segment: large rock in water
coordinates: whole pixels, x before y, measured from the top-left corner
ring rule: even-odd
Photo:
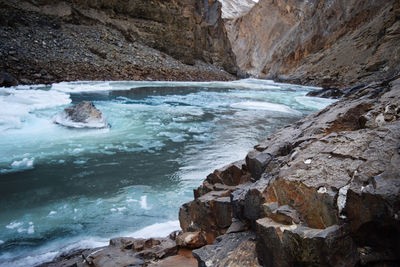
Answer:
[[[96,108],[92,102],[83,101],[71,107],[65,108],[62,112],[55,116],[54,122],[61,125],[74,128],[106,128],[110,126],[105,119],[100,111]]]

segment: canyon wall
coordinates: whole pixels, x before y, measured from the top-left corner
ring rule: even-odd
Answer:
[[[0,20],[0,54],[1,60],[0,71],[10,73],[21,83],[36,83],[83,79],[127,79],[132,80],[149,78],[154,79],[194,80],[209,79],[233,79],[223,71],[236,74],[236,64],[221,16],[221,5],[218,1],[172,0],[158,0],[146,1],[142,0],[100,1],[83,0],[55,1],[41,0],[35,1],[13,0],[11,1],[0,1],[0,10],[3,15]]]
[[[355,0],[345,1],[339,0],[317,1],[293,0],[260,0],[248,13],[240,17],[226,21],[226,26],[237,61],[243,75],[247,74],[262,78],[271,78],[306,84],[338,87],[367,82],[392,75],[400,70],[398,63],[400,58],[400,5],[398,1],[362,0]]]

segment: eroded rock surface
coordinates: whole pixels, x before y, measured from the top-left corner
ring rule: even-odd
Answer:
[[[254,233],[248,232],[242,232],[235,234],[228,234],[218,237],[213,244],[205,246],[192,252],[195,257],[198,261],[198,266],[201,267],[232,267],[237,266],[260,267],[255,252],[255,245],[256,245]]]
[[[170,256],[176,256],[178,253],[178,248],[175,241],[172,236],[165,238],[135,239],[133,238],[115,238],[110,240],[109,246],[92,249],[88,249],[74,252],[66,255],[62,255],[58,258],[51,262],[40,265],[40,266],[55,267],[63,267],[72,266],[87,267],[91,266],[114,267],[137,266],[146,266],[150,264],[156,263]],[[191,262],[178,257],[175,260],[185,262]]]
[[[233,163],[209,175],[202,185],[195,192],[195,200],[182,206],[180,213],[180,222],[184,232],[197,231],[208,237],[206,243],[216,242],[211,246],[206,246],[193,252],[201,266],[218,266],[226,257],[213,251],[228,249],[229,245],[222,245],[225,238],[239,238],[248,229],[256,235],[256,251],[252,252],[263,266],[350,266],[374,264],[387,264],[394,266],[400,262],[400,166],[400,78],[386,80],[348,89],[344,99],[283,129],[269,137],[248,154],[245,161]],[[227,228],[229,220],[232,224]]]
[[[369,82],[383,78],[399,71],[400,25],[398,18],[400,10],[400,5],[398,1],[360,0],[344,1],[336,0],[314,1],[278,0],[260,0],[249,12],[240,17],[232,19],[226,22],[227,31],[239,66],[243,73],[264,78],[273,78],[284,81],[290,81],[296,83],[317,85],[325,87],[340,87]]]

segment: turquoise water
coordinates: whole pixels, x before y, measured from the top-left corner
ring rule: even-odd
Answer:
[[[233,161],[242,159],[251,148],[269,134],[331,103],[331,100],[305,97],[306,92],[314,88],[274,83],[270,81],[247,79],[233,82],[190,83],[158,82],[84,82],[62,83],[45,86],[0,88],[0,266],[30,266],[50,260],[62,252],[77,248],[100,246],[108,243],[109,238],[119,236],[147,237],[152,236],[164,236],[179,227],[178,212],[180,205],[193,199],[192,189],[199,186],[208,173]],[[92,100],[111,125],[110,129],[72,129],[53,124],[53,117],[67,106],[83,100]]]

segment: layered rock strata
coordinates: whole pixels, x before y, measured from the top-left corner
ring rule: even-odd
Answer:
[[[58,81],[83,80],[141,80],[146,79],[169,80],[224,80],[235,78],[228,73],[236,74],[236,65],[221,17],[221,4],[216,1],[197,1],[193,0],[177,1],[173,0],[163,1],[146,1],[142,0],[126,1],[67,1],[49,1],[45,0],[35,1],[13,0],[11,1],[0,1],[0,11],[2,15],[0,21],[0,72],[5,72],[15,77],[19,83],[48,83]]]
[[[398,1],[360,0],[344,1],[334,0],[322,1],[260,0],[250,11],[243,16],[226,21],[226,27],[239,67],[244,75],[250,75],[262,78],[270,78],[302,84],[320,85],[326,87],[341,87],[363,82],[366,83],[384,78],[392,73],[399,71],[400,43],[400,5]]]

